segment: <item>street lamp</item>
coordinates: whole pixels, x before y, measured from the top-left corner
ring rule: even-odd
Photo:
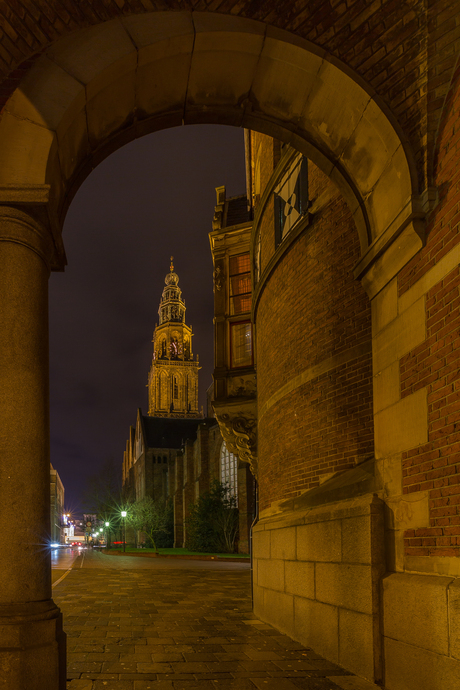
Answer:
[[[127,515],[127,512],[125,511],[121,511],[121,515],[123,519],[123,551],[125,554],[125,519]]]
[[[108,538],[108,534],[109,522],[107,521],[105,522],[106,532],[106,549],[110,548],[109,547]]]

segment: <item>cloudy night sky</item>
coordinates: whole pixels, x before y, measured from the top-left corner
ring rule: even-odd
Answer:
[[[152,334],[158,319],[158,306],[172,254],[186,306],[186,322],[194,327],[193,351],[200,357],[200,405],[205,406],[205,393],[212,380],[213,359],[212,320],[213,313],[212,262],[208,239],[215,203],[215,187],[225,184],[228,196],[245,193],[243,129],[206,125],[170,129],[138,139],[114,153],[93,171],[80,188],[68,211],[63,234],[68,263],[64,273],[52,273],[50,280],[50,382],[51,404],[51,461],[65,485],[65,508],[80,512],[82,495],[91,476],[97,473],[108,458],[116,461],[121,476],[122,459],[130,425],[134,425],[138,406],[147,415],[147,377],[152,357]]]

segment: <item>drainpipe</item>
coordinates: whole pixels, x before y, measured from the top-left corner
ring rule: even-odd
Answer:
[[[253,199],[252,190],[252,165],[251,134],[251,130],[247,129],[244,129],[244,137],[245,159],[246,187],[246,193],[247,197],[248,209],[251,213],[250,217],[252,218],[252,197]]]
[[[250,560],[251,582],[251,590],[252,606],[252,610],[254,607],[253,579],[253,529],[257,523],[259,518],[258,509],[258,483],[255,479],[254,490],[254,502],[255,516],[250,528]]]

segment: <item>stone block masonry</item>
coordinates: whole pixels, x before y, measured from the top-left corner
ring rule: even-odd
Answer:
[[[382,676],[381,647],[382,642],[379,627],[380,605],[379,581],[385,570],[383,554],[383,501],[376,497],[366,496],[308,509],[296,504],[296,509],[292,510],[292,500],[281,505],[279,512],[263,517],[254,530],[254,612],[260,617],[332,661],[365,678],[378,681]]]

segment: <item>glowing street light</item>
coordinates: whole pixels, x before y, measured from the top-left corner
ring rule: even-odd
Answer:
[[[125,554],[125,519],[127,515],[127,512],[125,511],[121,511],[121,515],[123,519],[123,551]]]
[[[106,549],[110,548],[109,547],[108,538],[109,527],[109,523],[107,520],[105,523],[106,533],[105,537],[106,543]]]

